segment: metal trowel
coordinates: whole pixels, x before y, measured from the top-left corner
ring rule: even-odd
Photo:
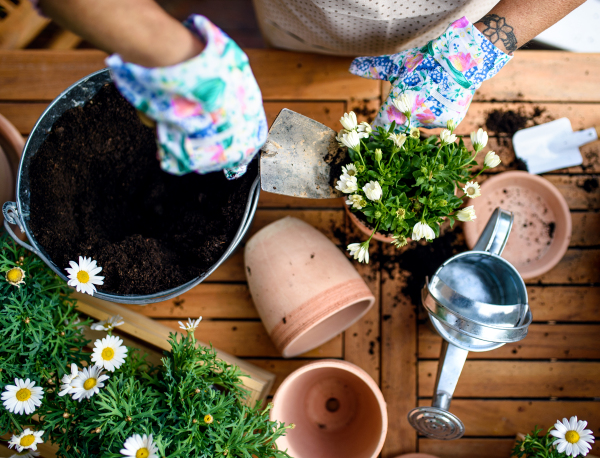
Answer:
[[[341,197],[341,193],[331,186],[330,181],[331,166],[348,163],[346,149],[340,147],[336,139],[337,133],[328,127],[312,119],[287,109],[283,109],[272,124],[266,142],[261,149],[260,164],[261,189],[273,193],[296,197],[323,199]]]
[[[600,132],[600,127],[586,129],[581,131],[573,132],[569,118],[562,118],[547,123],[518,131],[513,135],[513,145],[516,155],[526,163],[528,171],[533,174],[539,174],[558,169],[579,165],[583,162],[579,147],[598,139]]]

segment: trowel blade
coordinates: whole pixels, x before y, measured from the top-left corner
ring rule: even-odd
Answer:
[[[331,165],[349,162],[346,158],[347,153],[345,148],[340,148],[336,139],[336,132],[321,123],[288,109],[283,109],[279,114],[272,125],[266,142],[261,149],[260,165],[261,189],[270,192],[289,196],[322,199],[340,197],[342,194],[330,185],[330,177]]]
[[[569,118],[560,118],[560,119],[536,126],[518,131],[513,135],[513,145],[516,156],[522,159],[527,165],[528,171],[533,174],[540,174],[554,170],[582,164],[583,160],[580,152],[577,146],[570,146],[566,145],[559,149],[557,147],[562,140],[573,134]]]

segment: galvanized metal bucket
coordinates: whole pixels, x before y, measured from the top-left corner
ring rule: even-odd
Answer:
[[[16,188],[16,202],[5,202],[2,208],[5,228],[17,243],[36,254],[58,275],[66,282],[68,280],[63,269],[57,266],[50,258],[43,247],[39,245],[30,229],[30,186],[29,167],[32,159],[50,132],[55,121],[68,109],[83,105],[95,95],[103,85],[112,81],[108,68],[94,73],[77,82],[67,89],[52,102],[40,117],[33,129],[24,148],[19,167]],[[221,257],[216,263],[200,276],[178,287],[152,294],[142,295],[124,295],[114,294],[98,290],[94,297],[114,302],[140,305],[167,300],[182,294],[202,282],[222,264],[235,250],[247,232],[250,226],[257,208],[260,191],[259,176],[257,176],[251,187],[243,216],[239,227],[233,239]],[[15,234],[10,225],[18,225],[21,232],[25,233],[30,244],[21,241]]]

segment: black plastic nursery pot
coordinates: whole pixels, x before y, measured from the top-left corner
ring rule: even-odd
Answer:
[[[36,239],[31,227],[31,202],[30,173],[32,160],[50,133],[55,122],[69,109],[84,105],[92,99],[104,85],[112,82],[109,70],[105,69],[94,73],[75,83],[55,99],[44,112],[34,127],[24,148],[19,167],[16,186],[16,202],[5,202],[2,209],[5,220],[3,225],[16,242],[37,255],[59,276],[65,281],[68,280],[63,269],[54,262],[46,250]],[[98,289],[94,297],[114,302],[142,305],[167,300],[182,294],[202,282],[222,264],[235,250],[247,232],[256,211],[260,192],[260,186],[258,172],[249,172],[255,175],[250,188],[240,224],[235,234],[218,260],[195,278],[176,287],[150,294],[119,294]],[[16,225],[26,236],[29,243],[21,241],[13,231],[10,225]]]

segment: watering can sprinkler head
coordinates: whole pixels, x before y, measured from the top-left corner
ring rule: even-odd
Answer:
[[[516,269],[507,261],[500,257],[508,238],[513,222],[513,213],[497,208],[492,215],[473,250],[455,256],[446,261],[422,289],[422,302],[435,329],[444,339],[438,369],[432,406],[415,408],[408,415],[409,422],[416,430],[430,438],[448,440],[460,438],[464,433],[464,426],[460,419],[448,411],[453,394],[469,351],[487,351],[498,348],[506,343],[522,340],[526,335],[532,318],[528,303],[525,284]]]

